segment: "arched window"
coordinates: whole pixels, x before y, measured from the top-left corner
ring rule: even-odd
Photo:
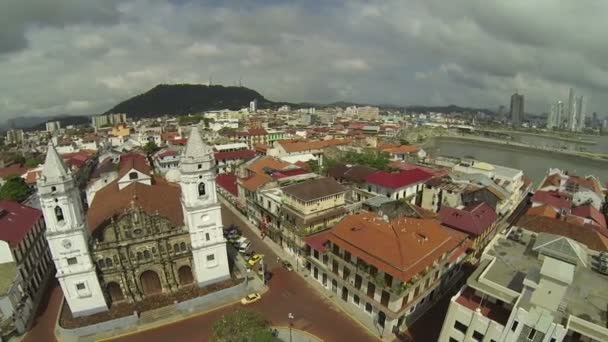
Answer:
[[[204,196],[206,194],[205,183],[201,182],[198,186],[198,190],[199,196]]]
[[[104,268],[106,267],[105,265],[105,261],[103,259],[99,259],[101,260],[98,260],[98,264],[100,268]]]
[[[129,179],[131,180],[138,179],[138,173],[136,172],[130,172],[129,175]]]
[[[180,247],[181,251],[186,251],[186,244],[183,242],[181,242]]]
[[[140,261],[141,261],[143,257],[141,252],[137,252],[137,260]]]
[[[64,217],[63,212],[61,208],[62,207],[56,206],[54,210],[55,210],[55,212],[56,218],[58,222],[64,221]]]
[[[111,259],[109,257],[108,259],[107,257],[106,262],[107,267],[112,267],[113,265],[113,263]]]
[[[145,259],[149,259],[151,256],[149,251],[147,250],[145,250],[144,253],[144,257]]]
[[[179,251],[179,246],[176,242],[176,245],[175,243],[173,247],[174,247],[175,254],[176,252],[177,254],[180,250]]]

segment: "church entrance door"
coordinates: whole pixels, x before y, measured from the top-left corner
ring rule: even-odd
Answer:
[[[186,285],[190,284],[194,281],[192,272],[190,266],[183,266],[178,269],[179,283],[182,285]]]
[[[142,288],[144,295],[148,295],[160,293],[162,292],[162,288],[160,279],[157,273],[153,271],[149,270],[142,273],[140,277]]]

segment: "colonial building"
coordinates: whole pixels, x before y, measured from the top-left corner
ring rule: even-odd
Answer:
[[[41,211],[12,201],[0,201],[0,341],[12,334],[20,335],[24,333],[32,321],[53,271],[52,261],[45,236],[45,226]]]
[[[153,174],[145,158],[129,157],[121,161],[117,179],[97,192],[85,217],[78,191],[70,173],[65,167],[51,144],[41,177],[38,183],[43,213],[48,227],[47,239],[58,271],[57,275],[67,302],[74,316],[83,316],[107,310],[112,303],[124,300],[131,302],[162,293],[171,293],[192,283],[202,286],[228,279],[230,275],[219,206],[216,195],[212,150],[202,140],[197,129],[193,129],[180,161],[180,184],[171,183]]]

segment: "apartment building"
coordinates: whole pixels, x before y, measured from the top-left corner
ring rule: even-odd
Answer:
[[[414,169],[395,172],[378,171],[366,177],[366,181],[364,185],[368,192],[375,193],[379,195],[384,195],[389,198],[397,200],[404,199],[413,203],[419,203],[421,199],[422,191],[425,182],[433,178],[434,175],[421,169]]]
[[[0,201],[0,340],[25,333],[32,321],[50,278],[54,274],[54,270],[45,235],[46,227],[40,210],[22,205],[16,202],[8,201]]]
[[[368,326],[374,326],[383,337],[406,329],[439,298],[460,276],[461,262],[465,259],[468,242],[465,234],[441,226],[438,221],[418,215],[391,217],[369,212],[364,212],[347,216],[332,229],[306,238],[308,247],[306,251],[307,267],[313,279],[317,280],[325,289],[334,293],[341,304],[346,306],[349,311],[354,312],[354,316]]]
[[[477,202],[464,207],[455,208],[444,206],[439,210],[438,214],[439,218],[443,225],[462,232],[468,235],[472,243],[471,247],[474,251],[475,255],[479,255],[483,250],[486,245],[495,235],[497,231],[498,221],[498,216],[491,206],[484,202]]]
[[[544,342],[579,341],[608,341],[606,310],[608,306],[608,278],[596,269],[605,256],[576,241],[560,235],[533,232],[515,228],[507,235],[497,235],[487,249],[478,267],[469,278],[466,285],[452,298],[439,338],[441,342],[471,341],[490,342],[517,342],[521,341]]]

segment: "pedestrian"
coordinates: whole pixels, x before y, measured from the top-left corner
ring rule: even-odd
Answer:
[[[280,263],[281,259],[278,255],[277,258],[277,263]]]

